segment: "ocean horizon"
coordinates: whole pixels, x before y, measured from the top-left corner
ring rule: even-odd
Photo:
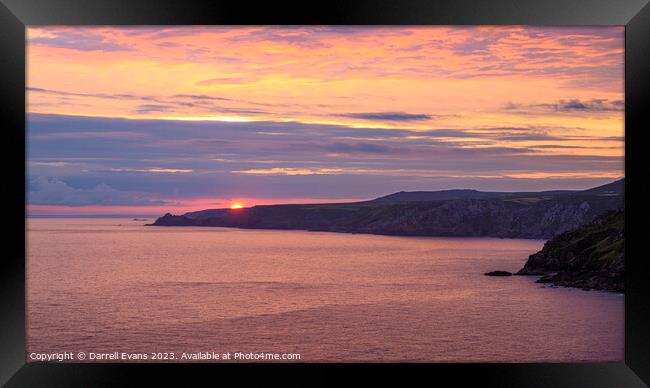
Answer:
[[[170,352],[176,357],[162,362],[197,362],[197,358],[180,358],[182,354],[209,352],[299,354],[301,362],[409,361],[424,362],[620,362],[623,358],[623,296],[617,293],[544,286],[534,282],[535,277],[514,276],[506,278],[487,277],[482,274],[493,269],[516,271],[544,244],[544,240],[481,238],[408,237],[320,232],[191,227],[150,227],[140,220],[100,218],[30,218],[27,223],[27,352],[39,354],[66,351],[98,354]],[[111,362],[153,362],[157,360],[128,358]],[[85,362],[105,362],[111,360],[93,358]]]

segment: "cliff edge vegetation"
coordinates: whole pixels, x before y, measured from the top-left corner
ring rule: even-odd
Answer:
[[[527,263],[516,275],[543,275],[537,282],[542,283],[550,283],[560,286],[574,287],[621,292],[624,292],[624,211],[615,211],[602,215],[590,223],[581,227],[564,232],[547,241],[541,251],[530,256]]]

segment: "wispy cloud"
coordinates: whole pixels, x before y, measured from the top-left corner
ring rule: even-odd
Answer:
[[[185,169],[163,168],[150,168],[144,169],[122,168],[112,168],[108,171],[115,172],[125,172],[129,173],[133,172],[142,173],[191,173],[194,171],[191,169]]]
[[[434,118],[434,116],[427,114],[417,114],[398,112],[367,112],[365,113],[345,113],[337,115],[343,117],[375,121],[423,121],[430,120]]]
[[[135,111],[136,113],[145,114],[153,113],[168,112],[173,112],[177,109],[172,105],[152,104],[143,104],[139,105]]]
[[[122,93],[108,94],[110,93],[87,93],[73,92],[57,90],[35,87],[26,87],[27,92],[47,94],[62,96],[84,97],[107,99],[113,99],[120,100],[127,99],[146,100],[155,101],[159,98],[151,96]]]
[[[31,161],[27,164],[30,166],[41,167],[63,167],[67,165],[69,163],[63,162],[45,162]]]
[[[390,147],[378,144],[366,143],[351,143],[337,142],[335,143],[322,145],[324,149],[330,152],[337,153],[345,153],[349,154],[354,153],[385,154],[392,152]]]
[[[523,113],[538,113],[541,111],[546,111],[562,113],[578,113],[587,112],[592,113],[615,112],[621,112],[624,108],[624,100],[594,99],[589,100],[571,99],[561,99],[556,102],[550,103],[522,104],[509,102],[505,104],[504,109],[508,111],[513,111]]]
[[[343,172],[343,169],[333,169],[321,168],[317,169],[301,168],[290,168],[274,167],[276,168],[264,169],[259,169],[237,170],[231,172],[238,174],[263,175],[287,175],[291,176],[296,175],[322,175],[339,174]]]
[[[101,51],[106,52],[129,51],[134,49],[128,45],[111,40],[105,36],[87,30],[65,31],[53,31],[46,35],[35,37],[29,40],[29,44],[38,45],[74,50],[87,51]]]
[[[207,79],[196,82],[196,85],[201,86],[219,85],[230,84],[242,84],[256,81],[256,77],[252,77],[220,77]]]
[[[241,107],[241,104],[257,107],[262,106],[273,106],[273,104],[263,104],[241,100],[235,100],[228,98],[203,94],[180,94],[155,96],[151,95],[141,95],[126,93],[85,93],[56,90],[34,87],[27,87],[26,90],[31,93],[74,98],[81,100],[89,98],[121,101],[128,100],[136,102],[132,112],[139,115],[146,115],[162,113],[176,113],[182,115],[186,112],[185,108],[193,108],[195,113],[208,114],[218,114],[251,115],[251,116],[269,114],[269,111]],[[234,107],[225,106],[223,103],[240,104]]]

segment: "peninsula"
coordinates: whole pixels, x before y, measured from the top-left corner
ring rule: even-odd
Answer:
[[[150,225],[159,226],[184,226],[229,227],[252,229],[285,229],[408,236],[483,237],[549,239],[565,231],[585,225],[606,212],[621,210],[624,206],[624,178],[612,183],[582,191],[506,192],[485,192],[473,190],[461,190],[401,192],[363,202],[327,204],[301,204],[269,205],[238,209],[212,209],[186,213],[182,215],[165,214]]]

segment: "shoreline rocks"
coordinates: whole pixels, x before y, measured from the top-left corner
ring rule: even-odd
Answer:
[[[496,271],[491,271],[483,274],[486,276],[488,276],[505,277],[514,275],[512,273],[507,271],[495,270]]]

